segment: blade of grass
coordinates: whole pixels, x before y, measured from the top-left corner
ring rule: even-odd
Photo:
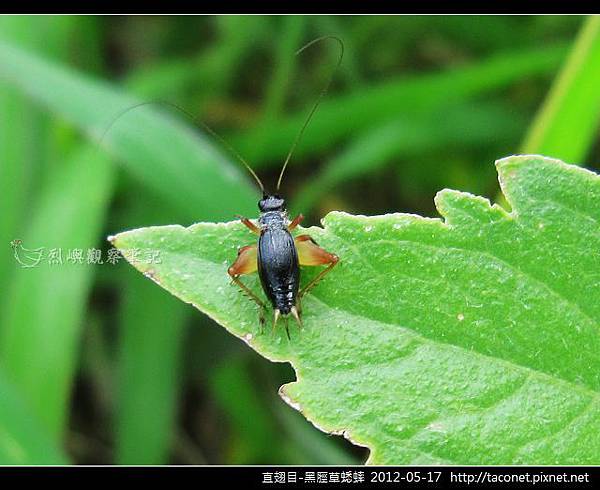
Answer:
[[[439,73],[406,77],[346,95],[341,95],[324,100],[305,135],[296,155],[314,153],[332,145],[343,138],[380,125],[403,114],[408,116],[419,113],[439,113],[446,107],[505,87],[529,77],[552,73],[564,57],[566,46],[562,44],[499,54],[470,66],[455,68]],[[289,149],[289,145],[305,117],[305,110],[299,113],[273,122],[268,133],[268,140],[261,146],[255,145],[255,141],[264,128],[254,128],[230,139],[236,148],[257,166],[278,165]]]
[[[146,107],[129,112],[121,118],[104,137],[102,146],[121,161],[127,170],[151,190],[171,203],[179,211],[191,220],[203,218],[229,218],[236,213],[251,211],[256,197],[249,180],[238,167],[231,165],[207,138],[193,132],[175,117],[164,111]],[[96,143],[115,115],[139,101],[107,84],[64,67],[46,61],[6,43],[0,43],[0,76],[41,104],[67,119],[89,135]]]
[[[269,393],[264,392],[249,371],[249,364],[246,357],[238,357],[221,364],[211,371],[209,383],[212,395],[221,409],[225,412],[232,427],[230,436],[228,461],[234,464],[255,464],[264,462],[273,463],[275,457],[278,464],[355,464],[355,460],[326,435],[320,432],[289,407],[282,404]]]
[[[365,85],[362,79],[357,50],[353,38],[347,31],[339,16],[327,15],[314,17],[314,20],[319,30],[320,36],[335,35],[343,40],[345,49],[344,52],[344,62],[340,69],[349,85],[355,90]]]
[[[263,106],[262,113],[263,122],[269,121],[280,113],[284,105],[286,93],[288,89],[290,81],[293,77],[294,72],[297,60],[294,54],[300,46],[305,26],[305,19],[301,16],[287,16],[283,20],[280,37],[275,54],[274,71],[273,75],[267,87],[266,99]]]
[[[171,445],[180,383],[180,365],[182,361],[182,342],[191,309],[171,296],[166,294],[145,278],[125,270],[121,278],[123,300],[120,307],[119,319],[118,392],[118,408],[116,412],[116,464],[167,464]],[[123,219],[130,227],[167,222],[172,214],[167,208],[156,209],[143,191],[134,191],[138,186],[131,182],[126,188],[133,189],[137,199],[131,201]]]
[[[36,197],[33,191],[40,183],[44,170],[41,160],[48,154],[51,131],[47,115],[43,113],[33,104],[11,87],[0,84],[0,193],[5,211],[0,222],[0,245],[5,246],[23,230],[23,225],[29,218],[29,212]],[[0,39],[14,41],[50,58],[60,58],[66,55],[68,37],[73,28],[73,19],[68,17],[22,16],[0,16]],[[12,267],[12,255],[3,253],[0,257],[0,283],[8,286]]]
[[[425,148],[429,151],[446,147],[453,144],[472,145],[484,144],[490,140],[499,141],[516,140],[526,124],[524,116],[495,103],[480,103],[476,104],[462,104],[457,107],[451,107],[444,111],[444,118],[436,114],[419,115],[409,118],[401,117],[365,133],[350,143],[346,149],[333,159],[305,186],[294,201],[294,209],[308,212],[324,195],[342,182],[372,173],[392,162],[395,157],[406,158],[421,154]]]
[[[218,93],[226,93],[231,83],[236,79],[234,71],[246,53],[259,41],[266,35],[264,27],[265,19],[259,16],[251,17],[234,15],[215,18],[218,32],[218,39],[208,50],[192,58],[165,61],[162,59],[156,63],[139,68],[127,76],[126,85],[132,89],[133,93],[150,98],[171,96],[183,93],[193,86],[201,86],[202,90],[200,96],[204,99]],[[254,43],[249,43],[247,39],[253,39]]]
[[[35,465],[44,464],[51,465],[67,464],[68,460],[50,437],[45,429],[16,391],[15,387],[8,382],[4,373],[0,370],[0,465]]]
[[[23,246],[30,249],[46,247],[37,267],[21,269],[15,260],[14,286],[7,293],[6,309],[3,313],[4,327],[0,341],[0,357],[9,379],[19,387],[26,400],[51,434],[56,437],[61,435],[65,426],[70,389],[74,373],[85,303],[92,279],[94,266],[85,264],[67,264],[68,251],[74,249],[85,251],[94,246],[101,228],[112,187],[113,169],[99,152],[86,146],[74,151],[44,190],[25,237]],[[61,250],[63,265],[49,265],[50,249]]]
[[[559,158],[567,162],[583,162],[593,142],[597,140],[600,115],[600,16],[589,16],[584,22],[567,59],[537,115],[522,145],[522,153],[536,153]]]
[[[274,455],[273,447],[281,447],[280,435],[264,403],[263,399],[255,388],[252,379],[247,370],[246,363],[239,359],[230,359],[210,372],[209,386],[212,396],[220,407],[225,413],[232,428],[230,432],[230,439],[226,442],[227,460],[237,464],[256,464],[272,462],[272,457],[281,458],[281,454]]]
[[[123,288],[124,299],[121,314],[118,399],[116,445],[116,464],[167,464],[174,424],[179,388],[179,367],[184,328],[190,309],[143,277],[129,270]]]
[[[75,371],[74,360],[77,355],[76,340],[80,327],[72,320],[74,312],[83,311],[85,298],[78,295],[63,297],[60,305],[54,307],[62,308],[66,316],[59,322],[55,317],[46,318],[50,302],[56,299],[55,284],[48,275],[39,285],[36,280],[44,275],[36,270],[27,278],[19,267],[12,254],[8,253],[3,256],[9,259],[2,282],[6,287],[1,317],[2,325],[1,339],[21,350],[1,356],[6,375],[12,379],[32,410],[27,411],[37,414],[40,420],[31,424],[39,434],[40,444],[45,441],[44,431],[51,434],[56,442],[59,430],[49,426],[65,424],[68,392]],[[9,198],[7,226],[2,228],[3,240],[27,237],[26,245],[31,247],[30,238],[46,240],[52,233],[54,221],[63,219],[65,215],[51,215],[67,208],[53,205],[66,198],[57,195],[66,189],[58,190],[63,157],[73,145],[73,140],[66,135],[49,117],[12,87],[3,86],[1,97],[6,109],[2,120],[10,123],[0,129],[3,144],[0,158],[4,175],[0,182],[8,184],[7,192],[1,193]],[[27,17],[15,16],[0,18],[0,38],[17,43],[37,52],[48,59],[68,58],[77,22],[75,17]],[[28,464],[53,463],[60,462],[49,449],[32,454]],[[90,42],[79,50],[89,55],[94,43]],[[26,318],[39,319],[39,324],[32,326]],[[46,333],[39,338],[35,332],[42,330]],[[49,213],[39,208],[49,204]],[[71,206],[75,207],[79,204],[72,201]]]
[[[281,33],[274,58],[274,72],[268,84],[258,127],[264,128],[262,132],[257,133],[256,146],[263,146],[269,138],[269,132],[273,123],[281,113],[284,106],[287,91],[293,77],[297,61],[295,53],[300,45],[305,26],[304,18],[300,16],[288,16],[283,19]]]
[[[106,327],[112,323],[110,318],[103,309],[88,308],[82,345],[78,375],[93,394],[94,411],[105,421],[110,418],[115,406],[114,379],[114,358],[112,346],[110,340],[110,327]],[[94,278],[94,286],[98,288],[98,273]],[[115,276],[113,268],[111,274]],[[107,429],[104,433],[110,433]],[[107,266],[106,270],[110,270]]]

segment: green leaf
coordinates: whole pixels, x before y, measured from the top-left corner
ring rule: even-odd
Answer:
[[[600,177],[588,171],[540,156],[516,156],[497,162],[501,187],[513,210],[509,213],[481,197],[449,190],[439,192],[435,203],[444,220],[402,214],[368,217],[335,212],[323,218],[323,226],[301,231],[310,233],[323,247],[340,255],[341,263],[303,302],[305,330],[292,329],[292,340],[288,342],[282,328],[259,335],[256,307],[230,285],[226,267],[236,258],[236,248],[253,242],[253,236],[239,223],[199,223],[188,228],[169,226],[144,228],[121,233],[112,240],[140,271],[175,295],[203,311],[264,356],[275,361],[290,361],[298,380],[280,388],[281,396],[323,431],[343,434],[356,443],[371,448],[370,463],[551,464],[600,464],[600,336],[599,265]],[[135,249],[160,250],[161,263],[149,265],[132,260]],[[260,290],[256,276],[246,280],[254,290]],[[304,282],[317,272],[304,267]]]

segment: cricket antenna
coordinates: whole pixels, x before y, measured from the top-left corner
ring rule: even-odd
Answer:
[[[340,50],[337,63],[328,80],[327,83],[320,93],[310,111],[304,123],[296,137],[288,153],[281,170],[277,183],[276,191],[279,191],[281,183],[284,173],[291,158],[305,131],[321,101],[328,91],[335,75],[342,61],[344,53],[344,45],[341,39],[333,35],[329,35],[314,39],[299,49],[294,55],[298,55],[308,48],[317,43],[329,39],[334,39],[339,45]]]
[[[209,126],[197,117],[186,110],[171,102],[163,100],[152,100],[139,103],[124,109],[115,115],[103,132],[98,142],[99,147],[106,135],[113,125],[123,116],[127,113],[142,106],[157,104],[165,105],[175,109],[185,115],[196,124],[200,126],[219,142],[222,146],[246,168],[258,184],[264,196],[265,190],[263,183],[255,172],[246,161],[228,142]]]

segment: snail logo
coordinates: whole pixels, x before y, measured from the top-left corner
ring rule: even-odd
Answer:
[[[28,249],[22,246],[22,239],[16,239],[11,241],[10,245],[13,250],[13,254],[18,263],[24,268],[29,268],[36,267],[40,262],[42,258],[45,247],[41,247],[36,249]]]

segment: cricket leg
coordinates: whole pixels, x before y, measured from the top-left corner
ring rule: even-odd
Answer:
[[[322,280],[325,275],[328,274],[339,261],[339,257],[326,251],[322,248],[308,235],[299,235],[295,240],[296,247],[298,252],[299,262],[300,266],[310,266],[327,265],[327,267],[311,280],[298,294],[298,301],[306,294]]]
[[[241,281],[239,276],[256,272],[257,268],[257,245],[252,245],[243,247],[238,250],[238,256],[235,262],[229,267],[228,272],[234,283],[253,301],[260,307],[259,318],[261,333],[264,327],[265,319],[266,305],[256,294]]]
[[[236,215],[244,225],[248,228],[254,233],[258,235],[260,235],[261,231],[259,227],[256,225],[249,219],[239,215]]]
[[[288,226],[288,230],[291,231],[294,229],[303,221],[304,217],[302,214],[299,214],[293,221],[292,220]]]

